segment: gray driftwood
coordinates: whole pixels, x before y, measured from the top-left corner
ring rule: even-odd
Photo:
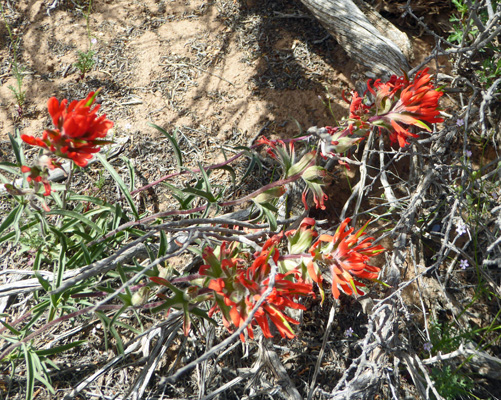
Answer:
[[[402,71],[408,71],[410,68],[402,49],[409,55],[410,45],[407,37],[367,5],[363,7],[365,12],[370,16],[371,22],[352,0],[300,0],[308,8],[324,27],[341,45],[351,58],[364,65],[379,77],[383,78],[392,74],[401,75]],[[398,46],[393,40],[398,41]]]

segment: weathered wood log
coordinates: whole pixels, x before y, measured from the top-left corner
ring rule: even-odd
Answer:
[[[341,45],[351,58],[364,65],[379,77],[383,78],[392,74],[401,75],[402,71],[408,71],[410,68],[405,56],[400,48],[388,37],[387,32],[391,32],[393,40],[397,37],[402,47],[408,49],[409,44],[405,34],[399,35],[395,33],[397,29],[373,10],[370,10],[371,19],[380,19],[380,23],[375,24],[370,21],[352,0],[300,0],[308,8],[324,27]],[[369,6],[365,5],[363,8],[369,11]],[[375,28],[376,24],[382,32]]]

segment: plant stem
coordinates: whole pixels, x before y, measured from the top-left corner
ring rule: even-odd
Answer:
[[[68,193],[70,189],[71,182],[73,175],[74,163],[71,159],[70,164],[70,166],[68,175],[65,186],[65,189],[63,193],[63,201],[62,210],[66,210],[67,203]]]

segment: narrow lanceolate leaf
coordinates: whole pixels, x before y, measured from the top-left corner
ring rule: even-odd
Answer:
[[[234,148],[236,149],[234,150],[241,150],[245,151],[246,156],[249,157],[250,161],[246,170],[244,174],[241,179],[242,183],[251,173],[254,169],[254,168],[257,164],[259,170],[258,175],[262,175],[262,163],[260,159],[252,152],[251,152],[249,148],[244,146],[238,146]]]
[[[264,203],[259,205],[261,210],[264,214],[269,224],[270,230],[272,231],[276,231],[278,227],[276,216],[278,210],[275,207],[268,203]]]
[[[168,241],[166,233],[164,231],[160,231],[160,241],[157,254],[157,258],[161,258],[162,257],[166,254],[168,247]]]
[[[129,185],[129,191],[131,192],[134,190],[135,186],[135,173],[134,168],[131,162],[127,157],[123,156],[120,157],[120,158],[127,166],[128,167],[130,180]]]
[[[230,174],[232,181],[233,186],[237,185],[236,184],[236,175],[233,168],[232,167],[228,165],[224,165],[216,168],[214,169],[221,169],[226,171]]]
[[[4,320],[0,319],[0,323],[6,327],[13,335],[17,336],[21,335],[21,332],[17,330],[6,322]],[[4,315],[5,317],[5,314]]]
[[[5,241],[10,240],[14,237],[16,237],[15,242],[16,244],[19,239],[20,233],[25,231],[38,224],[38,221],[34,221],[27,224],[20,227],[19,226],[19,231],[12,232],[0,237],[0,243],[4,242]]]
[[[16,129],[16,134],[14,138],[9,132],[8,134],[16,159],[19,165],[25,165],[25,160],[23,151],[21,145],[22,141],[20,137],[20,133],[18,129]]]
[[[44,350],[39,350],[34,352],[40,357],[50,356],[53,355],[58,354],[71,349],[80,345],[86,342],[86,340],[77,340],[77,341],[52,348]]]
[[[34,365],[34,372],[35,378],[39,381],[53,394],[55,394],[55,391],[50,382],[47,376],[47,371],[46,367],[42,364],[38,356],[35,352],[32,352],[32,358]]]
[[[34,390],[35,376],[35,367],[32,353],[31,353],[27,347],[23,345],[24,355],[25,355],[26,369],[26,400],[30,400],[33,399]]]
[[[133,200],[128,189],[120,176],[113,167],[109,164],[104,155],[97,153],[96,156],[107,170],[118,185],[120,189],[124,195],[136,219],[136,220],[140,219],[139,214],[137,210]]]
[[[210,183],[209,177],[202,164],[200,163],[198,163],[199,169],[202,176],[203,182],[204,180],[205,187],[208,192],[212,192],[212,187]]]
[[[35,271],[35,277],[36,277],[43,288],[44,290],[48,292],[52,290],[51,285],[48,280],[47,280],[37,271]]]
[[[315,157],[316,154],[315,151],[310,151],[312,152],[307,153],[302,157],[300,161],[291,166],[287,172],[287,177],[293,176],[299,173],[304,170],[305,170]]]
[[[0,169],[4,170],[14,175],[20,176],[19,167],[15,164],[6,162],[1,162],[0,165]],[[10,181],[8,180],[4,181],[6,182]]]
[[[0,226],[0,234],[5,230],[11,226],[17,231],[15,232],[19,231],[19,221],[21,216],[24,209],[24,205],[20,203],[17,207],[12,210],[9,214],[2,222]],[[16,241],[17,243],[17,238]]]
[[[181,170],[183,165],[182,153],[179,146],[177,141],[174,135],[171,135],[168,133],[162,128],[152,123],[148,124],[153,127],[166,136],[169,141],[173,147],[174,152],[178,165],[179,170]]]
[[[185,193],[190,193],[200,197],[202,197],[204,198],[211,203],[212,203],[216,202],[216,198],[214,197],[212,193],[206,191],[200,190],[190,187],[186,188],[184,190]]]
[[[76,219],[92,228],[96,233],[102,232],[101,231],[101,230],[98,225],[97,225],[92,221],[87,218],[80,213],[75,212],[70,210],[59,210],[55,209],[47,213],[49,215],[59,215],[70,218]]]

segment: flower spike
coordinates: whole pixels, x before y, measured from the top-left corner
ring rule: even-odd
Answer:
[[[94,103],[99,90],[98,91],[89,93],[86,99],[78,101],[72,101],[68,106],[68,100],[65,99],[60,102],[54,97],[49,100],[47,106],[53,122],[55,129],[51,130],[45,130],[41,139],[28,135],[21,135],[22,140],[28,144],[41,147],[50,151],[59,157],[68,158],[72,160],[81,167],[87,166],[88,162],[92,157],[92,154],[100,151],[100,145],[112,143],[111,141],[103,140],[107,133],[113,126],[113,122],[106,119],[106,115],[97,116],[100,104],[91,109],[92,104]]]
[[[363,278],[371,280],[375,280],[378,276],[380,268],[367,264],[370,258],[380,253],[385,250],[381,245],[373,246],[372,243],[373,238],[369,237],[359,241],[360,238],[368,225],[368,222],[357,232],[353,235],[354,227],[344,231],[351,220],[347,218],[342,223],[333,236],[324,234],[320,236],[310,249],[312,260],[308,266],[308,273],[312,280],[316,282],[321,287],[323,280],[321,265],[329,267],[332,277],[332,293],[334,298],[338,299],[340,295],[340,289],[348,295],[356,294],[361,295],[364,293],[358,288],[366,286],[353,278]]]

